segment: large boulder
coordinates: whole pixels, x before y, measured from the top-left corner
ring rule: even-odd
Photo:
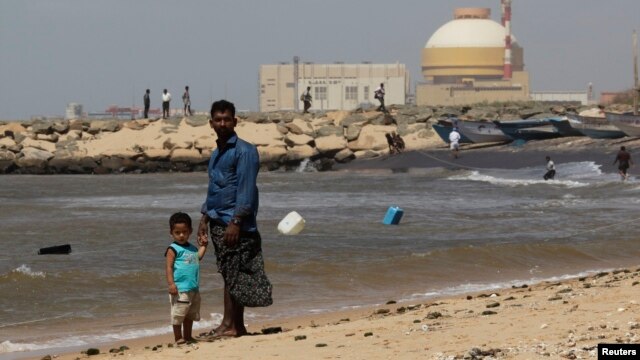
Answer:
[[[92,134],[96,134],[102,132],[115,132],[121,129],[121,123],[116,120],[95,120],[91,121],[89,129],[86,131]]]
[[[396,126],[369,125],[362,128],[359,136],[356,140],[348,142],[348,146],[352,151],[365,150],[383,150],[388,148],[388,144],[386,139],[385,134],[396,130]]]
[[[343,136],[344,129],[341,127],[331,125],[327,125],[319,128],[316,130],[316,134],[318,138],[321,137],[334,135]]]
[[[6,150],[0,150],[0,173],[8,173],[12,171],[12,170],[15,166],[15,160],[16,156],[13,152]]]
[[[291,123],[286,124],[287,128],[292,132],[294,132],[292,128],[292,127],[296,127],[300,132],[295,134],[302,134],[310,136],[314,136],[315,132],[313,127],[309,121],[306,121],[299,118],[294,118]]]
[[[58,121],[56,122],[52,125],[52,129],[57,133],[59,134],[63,134],[67,132],[69,129],[70,124],[68,120],[61,120],[63,121]]]
[[[24,147],[21,152],[22,156],[16,160],[17,165],[22,168],[32,167],[41,169],[45,168],[48,160],[54,157],[54,154],[51,152],[43,150],[39,148],[31,147]]]
[[[59,136],[58,141],[59,142],[61,143],[71,141],[76,141],[80,139],[82,135],[82,132],[78,130],[71,130],[64,134]]]
[[[378,157],[380,156],[380,153],[370,150],[363,150],[359,151],[355,151],[354,155],[356,159],[368,159]]]
[[[208,161],[208,158],[203,157],[203,155],[196,149],[175,149],[171,152],[170,159],[171,162],[185,162],[191,164],[199,164]]]
[[[110,157],[116,157],[122,159],[134,159],[142,155],[142,154],[133,150],[129,149],[111,149],[103,152],[102,155]]]
[[[19,123],[15,122],[11,122],[0,126],[0,135],[4,136],[8,136],[5,134],[13,134],[15,137],[15,134],[20,133],[27,131],[26,128]]]
[[[268,146],[258,146],[257,149],[259,153],[260,161],[262,163],[268,163],[279,162],[287,155],[287,151],[284,145],[270,145]]]
[[[301,145],[306,145],[311,143],[311,142],[315,140],[310,136],[303,134],[295,135],[297,134],[290,133],[285,136],[284,140],[287,145],[287,146],[291,147]]]
[[[305,159],[310,158],[318,154],[318,150],[308,145],[302,145],[300,146],[295,146],[287,150],[286,160],[291,161],[297,161]]]
[[[283,134],[277,129],[277,125],[275,123],[259,124],[241,123],[236,127],[236,131],[239,137],[257,146],[265,146],[278,144],[282,144]]]
[[[344,163],[353,160],[355,157],[354,153],[353,153],[350,149],[346,148],[342,150],[335,154],[334,158],[337,162]]]
[[[327,112],[325,116],[327,118],[333,122],[333,124],[337,125],[341,125],[344,119],[350,116],[351,115],[351,111],[334,111],[330,112]]]
[[[140,119],[138,120],[134,120],[128,121],[122,124],[122,127],[125,128],[133,130],[141,130],[145,128],[150,123],[148,119]]]
[[[352,141],[358,138],[362,128],[362,124],[353,124],[349,125],[346,131],[346,135],[345,136],[347,141]]]
[[[88,130],[88,126],[85,126],[84,121],[79,119],[69,120],[69,130],[73,130],[84,131]]]
[[[343,119],[340,123],[340,125],[344,127],[348,127],[353,124],[364,124],[370,120],[370,118],[363,116],[365,115],[359,114],[353,114]]]
[[[41,134],[37,134],[36,139],[39,140],[47,141],[52,142],[54,143],[58,141],[59,137],[60,136],[56,133],[46,134],[39,133]]]
[[[212,136],[203,136],[196,139],[193,144],[194,148],[195,148],[202,151],[206,150],[210,151],[216,148],[217,148],[216,138]]]
[[[37,134],[50,134],[53,132],[52,123],[47,121],[37,120],[38,121],[34,121],[30,127],[32,133]]]
[[[335,152],[343,149],[347,147],[347,142],[344,137],[335,135],[321,137],[315,139],[315,143],[316,147],[320,153],[326,153]]]
[[[148,159],[156,160],[161,159],[168,159],[171,154],[171,151],[167,149],[148,149],[144,151],[143,155]]]
[[[34,140],[29,138],[25,138],[21,143],[21,145],[25,148],[32,147],[30,148],[35,148],[46,151],[52,153],[56,150],[56,146],[54,143],[47,141],[38,140]]]
[[[209,124],[209,116],[199,115],[194,116],[185,118],[185,123],[193,127],[208,126]]]
[[[17,145],[17,143],[10,137],[5,137],[0,139],[0,149],[8,149],[13,147]]]

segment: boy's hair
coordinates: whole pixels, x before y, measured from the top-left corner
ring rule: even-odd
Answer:
[[[231,116],[235,118],[235,114],[236,110],[234,104],[228,101],[224,100],[221,100],[214,102],[211,107],[211,112],[210,110],[211,117],[213,117],[215,112],[219,112],[223,113],[227,111],[229,111],[231,115]]]
[[[169,223],[170,221],[170,229],[172,230],[176,224],[184,224],[188,225],[189,228],[192,229],[192,221],[191,217],[187,214],[182,212],[178,212],[173,214],[170,218]]]

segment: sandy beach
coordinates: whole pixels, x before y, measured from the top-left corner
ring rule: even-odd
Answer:
[[[515,285],[510,288],[480,293],[474,293],[419,303],[393,303],[392,298],[377,307],[287,319],[277,323],[249,324],[249,332],[260,333],[261,329],[278,326],[284,330],[280,333],[219,340],[178,347],[170,346],[171,335],[133,340],[109,346],[99,345],[101,354],[90,357],[94,359],[120,357],[108,351],[124,345],[130,348],[122,352],[127,359],[188,359],[211,358],[238,359],[256,358],[265,359],[476,359],[488,358],[509,359],[537,359],[560,358],[575,359],[596,358],[597,343],[637,343],[640,326],[640,310],[638,292],[640,277],[640,268],[634,267],[560,281]],[[85,353],[73,352],[55,357],[62,360],[89,358]]]

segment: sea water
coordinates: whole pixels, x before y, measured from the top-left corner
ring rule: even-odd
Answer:
[[[621,182],[616,174],[602,172],[594,162],[564,163],[555,181],[543,181],[540,168],[467,170],[421,169],[397,173],[375,172],[313,172],[261,173],[259,177],[260,207],[258,218],[267,272],[274,286],[274,306],[247,310],[247,323],[296,315],[330,311],[395,301],[421,301],[437,296],[491,289],[549,279],[559,279],[611,268],[636,265],[640,249],[634,226],[640,216],[640,182]],[[197,226],[208,180],[205,173],[84,176],[0,176],[0,318],[0,360],[104,342],[170,333],[168,292],[165,277],[164,253],[170,241],[168,218],[175,211],[189,212]],[[208,329],[220,322],[223,283],[216,270],[214,254],[209,251],[201,264],[202,320],[195,329]],[[293,236],[278,234],[277,223],[290,211],[296,211],[307,220],[303,233]],[[390,204],[404,208],[403,222],[398,226],[384,226],[380,221]],[[74,251],[69,255],[37,255],[38,248],[69,243]]]

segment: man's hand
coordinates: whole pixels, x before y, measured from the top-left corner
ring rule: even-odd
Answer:
[[[224,243],[229,247],[233,247],[232,248],[236,246],[240,237],[240,226],[231,222],[230,222],[225,231],[223,238]]]
[[[169,293],[172,295],[176,295],[178,294],[178,290],[175,284],[175,283],[169,285]]]
[[[199,224],[197,236],[197,241],[200,246],[205,246],[208,242],[208,225],[209,219],[208,215],[204,214],[203,214]]]

